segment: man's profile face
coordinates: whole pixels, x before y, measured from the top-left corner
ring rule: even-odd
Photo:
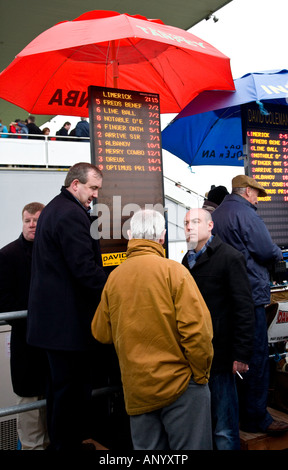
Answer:
[[[87,173],[87,181],[85,184],[80,182],[79,180],[75,180],[73,188],[76,190],[74,194],[82,205],[88,209],[93,199],[98,197],[98,192],[100,188],[101,190],[102,184],[102,178],[92,170]]]
[[[37,223],[40,215],[41,211],[39,211],[34,214],[29,213],[26,209],[23,213],[23,215],[22,219],[23,225],[22,229],[23,237],[28,241],[34,241]]]
[[[247,197],[247,199],[251,204],[256,205],[258,204],[259,190],[255,188],[248,187],[246,191]]]

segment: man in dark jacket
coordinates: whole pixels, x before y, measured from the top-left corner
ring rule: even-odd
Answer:
[[[213,341],[214,355],[209,383],[211,394],[212,424],[214,447],[219,450],[235,450],[240,449],[238,404],[235,373],[246,373],[253,348],[253,338],[254,320],[253,303],[243,255],[230,246],[222,242],[218,236],[212,237],[213,224],[210,212],[203,209],[191,209],[186,215],[184,222],[184,228],[187,242],[188,250],[182,262],[190,271],[210,311],[213,325]]]
[[[0,312],[14,312],[27,310],[31,270],[32,251],[37,222],[44,205],[36,202],[25,205],[22,211],[22,218],[23,228],[20,237],[7,245],[0,250]],[[27,318],[20,318],[9,322],[11,326],[10,353],[10,365],[13,390],[17,397],[17,404],[23,404],[32,403],[45,396],[48,371],[48,364],[46,356],[43,350],[28,345],[26,341]],[[48,444],[45,410],[41,408],[33,410],[17,415],[17,430],[22,450],[43,450]]]
[[[35,116],[29,115],[27,119],[27,123],[28,133],[32,135],[28,137],[31,139],[37,139],[41,138],[40,136],[44,137],[43,136],[43,134],[41,130],[35,123]]]
[[[56,132],[56,136],[64,136],[64,139],[58,138],[56,139],[58,140],[62,140],[67,141],[66,137],[68,137],[68,131],[69,131],[71,127],[71,123],[67,121],[68,122],[65,122],[61,129],[60,129]]]
[[[106,278],[97,241],[92,239],[90,232],[91,222],[89,212],[91,202],[98,196],[98,192],[102,185],[102,174],[97,167],[88,163],[79,163],[70,168],[60,193],[45,207],[39,219],[34,245],[28,315],[28,341],[31,345],[43,348],[47,351],[51,376],[51,382],[47,400],[47,418],[51,450],[75,450],[83,448],[82,441],[90,437],[89,420],[91,416],[90,404],[92,387],[91,371],[96,367],[92,352],[95,343],[91,333],[91,322],[99,301]]]
[[[250,365],[250,369],[239,386],[240,420],[241,429],[250,432],[257,432],[278,433],[288,430],[288,424],[273,420],[267,409],[267,405],[269,382],[269,355],[267,335],[267,327],[265,305],[270,303],[270,288],[268,266],[282,259],[282,253],[279,247],[274,244],[268,231],[263,221],[256,212],[256,207],[259,197],[267,196],[264,188],[254,179],[245,175],[239,175],[232,179],[232,194],[227,195],[221,204],[212,214],[214,225],[213,233],[217,233],[223,241],[231,245],[244,255],[254,303],[255,319],[255,327],[254,350]]]

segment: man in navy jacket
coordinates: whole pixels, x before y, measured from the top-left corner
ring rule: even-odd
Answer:
[[[87,118],[81,117],[81,119],[77,124],[75,130],[75,134],[77,137],[81,137],[88,138],[89,136],[89,124],[86,119]],[[83,141],[85,142],[85,138]]]
[[[240,410],[240,424],[242,429],[249,432],[258,432],[277,433],[287,431],[288,427],[285,423],[273,420],[267,409],[267,405],[269,381],[269,357],[265,305],[270,303],[270,288],[268,267],[282,259],[282,253],[279,247],[274,244],[268,231],[263,221],[256,212],[256,207],[259,197],[267,196],[264,188],[254,179],[245,175],[239,175],[232,179],[232,194],[227,195],[212,215],[214,226],[213,232],[219,235],[223,241],[231,245],[242,253],[245,257],[248,276],[251,284],[255,315],[255,327],[254,352],[250,363],[249,370],[239,388]]]
[[[97,167],[88,163],[79,163],[70,168],[60,194],[51,201],[42,212],[38,222],[34,244],[28,315],[28,341],[31,345],[44,348],[47,352],[50,367],[51,381],[47,399],[47,419],[51,450],[75,450],[83,448],[81,442],[89,437],[89,422],[91,391],[92,348],[95,343],[91,333],[91,322],[99,301],[106,279],[106,275],[102,267],[101,257],[97,241],[92,239],[90,232],[91,222],[89,212],[91,202],[98,196],[98,192],[102,185],[102,174]]]

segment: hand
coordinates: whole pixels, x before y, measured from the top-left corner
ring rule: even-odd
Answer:
[[[234,361],[233,364],[232,371],[235,375],[237,370],[239,373],[244,373],[248,371],[249,369],[249,368],[248,364],[236,361]]]

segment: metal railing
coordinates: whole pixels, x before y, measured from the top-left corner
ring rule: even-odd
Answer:
[[[41,399],[31,403],[19,405],[15,405],[8,407],[0,408],[0,418],[6,416],[18,414],[24,412],[42,408],[46,406],[46,399]],[[119,386],[113,386],[109,387],[104,387],[97,389],[92,390],[92,398],[97,398],[101,396],[108,395],[113,395],[114,393],[121,392],[122,388]]]
[[[80,161],[91,162],[90,149],[90,138],[69,137],[61,136],[61,138],[48,136],[34,135],[30,134],[28,135],[37,138],[18,138],[12,133],[13,138],[0,138],[0,166],[3,167],[25,166],[46,168],[63,166],[64,167],[71,166]]]
[[[42,399],[34,402],[20,405],[15,405],[3,408],[0,408],[0,418],[6,416],[13,415],[24,412],[42,408],[46,406],[46,399]],[[0,325],[5,325],[9,321],[27,317],[27,310],[22,310],[24,311],[19,311],[0,313]],[[92,398],[95,398],[106,395],[112,395],[115,393],[123,391],[121,386],[107,386],[109,387],[104,387],[92,390]]]
[[[10,312],[0,313],[0,325],[6,324],[9,320],[14,320],[27,317],[27,310],[22,310],[24,311],[16,311]]]

